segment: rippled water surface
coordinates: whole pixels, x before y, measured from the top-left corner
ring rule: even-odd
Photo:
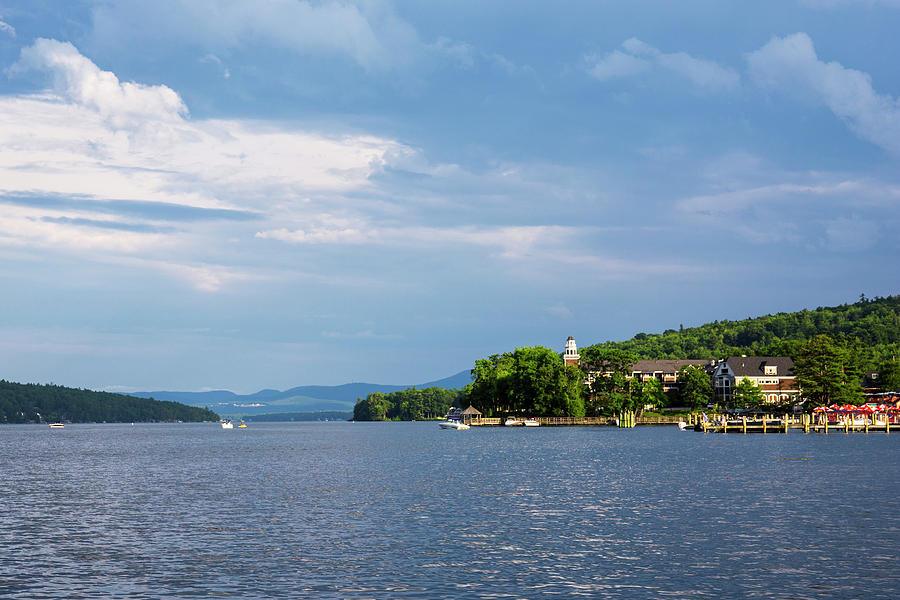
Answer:
[[[12,598],[156,598],[196,596],[284,598],[896,598],[900,597],[900,434],[721,435],[680,432],[675,428],[486,428],[444,432],[433,423],[255,423],[245,430],[223,430],[214,424],[130,425],[70,425],[60,431],[41,426],[0,426],[0,596]]]

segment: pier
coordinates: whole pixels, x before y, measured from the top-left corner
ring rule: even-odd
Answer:
[[[811,415],[807,414],[776,416],[772,415],[765,415],[758,417],[742,417],[738,419],[716,414],[704,416],[702,412],[682,415],[637,417],[623,420],[612,417],[538,417],[534,419],[542,426],[558,427],[573,426],[616,426],[623,427],[646,426],[671,426],[683,422],[695,431],[705,433],[779,433],[786,434],[792,430],[807,433],[824,433],[879,432],[889,434],[892,430],[896,431],[900,430],[900,415],[880,413],[864,416],[846,416],[830,421],[823,415]],[[501,426],[501,418],[479,418],[472,420],[471,426]]]
[[[767,415],[758,419],[723,419],[719,416],[714,415],[705,420],[696,415],[690,417],[695,431],[706,433],[788,433],[791,429],[809,433],[822,433],[881,432],[888,434],[893,430],[900,429],[900,423],[896,422],[896,418],[886,414],[877,414],[856,418],[847,417],[832,421],[817,418],[809,414],[777,416]]]

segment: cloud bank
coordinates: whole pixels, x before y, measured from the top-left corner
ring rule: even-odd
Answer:
[[[900,101],[889,96],[877,93],[874,89],[869,75],[858,70],[847,68],[836,62],[824,62],[818,58],[811,39],[806,33],[798,33],[782,38],[774,38],[761,48],[746,55],[749,71],[754,82],[763,87],[777,92],[798,96],[807,103],[824,105],[837,116],[844,120],[857,135],[895,154],[900,154]]]

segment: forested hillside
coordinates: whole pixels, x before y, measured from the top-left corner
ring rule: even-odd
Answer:
[[[118,394],[69,388],[53,385],[22,384],[0,381],[0,423],[81,422],[115,422],[214,421],[220,419],[217,414],[205,408],[191,407],[180,403],[159,401]]]
[[[642,359],[720,358],[737,355],[793,355],[799,346],[817,335],[824,334],[856,349],[866,366],[871,367],[900,354],[900,295],[883,298],[867,299],[863,296],[857,303],[789,313],[781,313],[737,321],[716,321],[697,327],[666,330],[663,334],[640,333],[627,341],[596,344],[594,348],[627,350]]]

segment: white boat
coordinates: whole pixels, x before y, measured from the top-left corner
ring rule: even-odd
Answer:
[[[687,423],[683,421],[679,421],[678,424],[679,431],[680,430],[685,430],[688,428],[688,424]]]
[[[233,422],[229,420],[225,420],[220,422],[223,429],[233,429],[234,427]]]
[[[63,428],[66,426],[62,423],[52,423],[48,426],[51,428]]]
[[[448,421],[439,422],[439,426],[443,429],[449,429],[462,430],[471,428],[470,426],[461,422],[457,421]]]
[[[524,426],[529,427],[535,427],[540,426],[540,422],[536,419],[532,418],[527,418],[523,420],[523,422]]]
[[[524,425],[524,422],[520,420],[513,417],[510,417],[505,420],[504,425],[507,426],[520,426]]]

